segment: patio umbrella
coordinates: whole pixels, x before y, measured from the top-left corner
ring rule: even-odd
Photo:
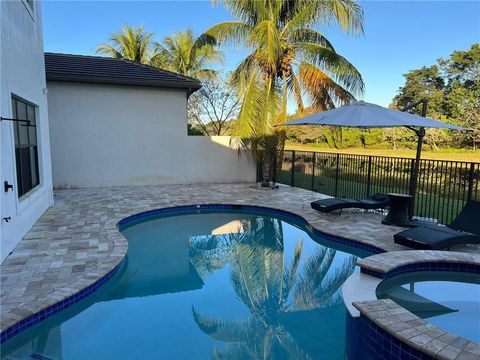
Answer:
[[[338,108],[311,115],[303,118],[289,121],[280,126],[307,125],[314,125],[365,128],[374,128],[405,127],[415,132],[418,137],[417,151],[415,164],[409,186],[409,193],[412,197],[412,201],[410,211],[410,218],[412,213],[418,173],[424,135],[425,135],[425,127],[450,129],[459,130],[467,130],[467,129],[424,117],[426,114],[426,102],[425,100],[409,106],[408,109],[423,103],[422,116],[411,114],[407,112],[394,110],[383,107],[362,101],[358,101]]]

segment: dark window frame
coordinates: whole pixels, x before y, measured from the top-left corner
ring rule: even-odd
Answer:
[[[19,121],[13,122],[14,130],[14,138],[15,158],[17,193],[19,198],[27,194],[41,184],[39,170],[38,147],[37,124],[37,106],[19,97],[12,94],[11,98],[12,104],[12,118],[23,120],[28,120],[31,122],[21,122]]]

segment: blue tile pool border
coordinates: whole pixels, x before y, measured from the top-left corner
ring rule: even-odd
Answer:
[[[439,261],[421,261],[416,263],[403,265],[384,273],[362,267],[361,268],[361,272],[378,278],[385,279],[401,274],[412,272],[417,272],[422,271],[429,272],[434,271],[471,273],[476,274],[480,274],[480,265],[476,264],[455,262],[453,259],[451,262]]]
[[[304,226],[304,230],[324,239],[330,241],[351,247],[367,251],[376,254],[383,253],[386,251],[373,245],[367,244],[354,240],[330,234],[319,230],[313,227],[306,219],[301,216],[291,212],[268,207],[260,206],[237,204],[199,204],[195,205],[186,205],[162,208],[147,211],[135,214],[125,218],[117,223],[117,228],[122,231],[129,227],[142,222],[152,219],[177,215],[182,215],[200,213],[208,213],[209,211],[228,210],[240,210],[260,213],[268,215],[276,215],[281,216],[287,219],[299,222]]]
[[[347,328],[355,329],[361,333],[361,341],[354,338],[351,334],[347,344],[346,351],[350,353],[352,360],[361,360],[363,355],[369,356],[375,355],[375,358],[382,359],[402,359],[415,360],[420,359],[425,360],[434,358],[423,351],[419,350],[397,338],[393,335],[382,329],[371,320],[362,314],[357,321],[347,313]],[[381,272],[362,267],[360,272],[379,278],[383,281],[401,274],[416,272],[443,272],[480,274],[480,264],[466,263],[453,260],[451,261],[419,260],[418,262],[409,264],[402,265],[385,272]],[[360,347],[365,353],[360,353]]]
[[[346,354],[349,360],[360,360],[367,359],[390,360],[399,359],[406,360],[431,360],[435,358],[405,343],[393,336],[385,330],[380,327],[363,315],[357,318],[353,318],[347,311],[347,316],[346,325],[347,329],[346,340]]]
[[[17,335],[27,329],[77,303],[90,295],[104,285],[107,281],[111,279],[122,266],[125,263],[123,258],[111,271],[93,283],[76,293],[38,312],[33,314],[22,320],[16,323],[0,333],[0,344],[2,344],[11,338]]]

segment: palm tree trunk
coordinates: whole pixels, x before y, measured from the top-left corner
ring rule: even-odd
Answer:
[[[262,184],[261,182],[262,187],[268,187],[270,186],[271,176],[271,158],[269,153],[270,152],[265,149],[264,154],[262,168]]]

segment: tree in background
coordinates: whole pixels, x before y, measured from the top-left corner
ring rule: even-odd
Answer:
[[[206,43],[201,43],[194,35],[191,29],[184,31],[178,31],[168,36],[164,36],[163,44],[155,42],[155,52],[152,58],[152,65],[181,74],[185,76],[189,76],[197,78],[201,80],[210,78],[216,74],[214,70],[207,67],[213,64],[222,62],[223,58],[222,54],[214,45]]]
[[[108,56],[108,57],[121,58],[145,64],[150,64],[154,49],[153,39],[153,33],[146,33],[142,24],[136,28],[133,26],[126,25],[122,27],[121,31],[113,34],[107,43],[99,45],[96,49],[96,53]]]
[[[480,109],[478,107],[467,113],[463,119],[463,125],[467,128],[472,130],[465,133],[464,138],[456,139],[460,142],[465,141],[472,145],[473,150],[477,150],[477,145],[480,141]]]
[[[188,122],[196,128],[201,130],[205,135],[230,135],[232,131],[232,127],[234,122],[238,116],[240,108],[240,101],[235,89],[229,86],[229,76],[222,74],[218,74],[214,77],[203,82],[202,88],[192,95],[189,100],[188,117]]]
[[[187,133],[190,135],[210,135],[208,129],[202,126],[204,119],[203,115],[205,108],[201,107],[215,96],[211,91],[211,85],[216,80],[216,71],[208,67],[215,63],[220,63],[224,60],[222,54],[215,45],[204,43],[200,43],[190,28],[184,31],[178,31],[169,36],[165,36],[162,43],[156,42],[154,54],[151,61],[152,65],[160,68],[196,78],[202,81],[202,88],[191,96],[189,97],[187,111]],[[207,93],[211,97],[206,97]],[[203,88],[207,85],[207,89]],[[217,123],[222,120],[217,120]]]
[[[187,123],[187,134],[191,136],[203,136],[205,135],[204,132],[199,129],[195,127],[190,123]]]
[[[470,133],[454,133],[437,129],[427,129],[426,141],[434,148],[439,144],[458,147],[469,146],[475,147],[476,142],[480,141],[480,121],[477,121],[480,107],[480,44],[473,44],[469,50],[453,52],[449,58],[437,60],[437,65],[410,71],[404,75],[406,79],[405,85],[400,88],[392,103],[392,107],[400,109],[411,103],[424,99],[428,99],[427,116],[435,119],[446,120],[474,130]],[[411,110],[420,115],[421,108]]]
[[[471,146],[475,149],[476,143],[480,142],[480,44],[473,44],[470,50],[462,51],[456,51],[447,59],[440,59],[439,62],[447,82],[445,96],[444,106],[447,117],[455,120],[461,125],[474,131],[461,134],[454,134],[453,136],[459,146]]]
[[[233,72],[232,83],[236,88],[242,100],[242,105],[234,133],[241,138],[243,143],[263,166],[262,185],[267,186],[272,181],[274,158],[284,132],[274,127],[285,121],[287,116],[287,97],[294,99],[299,109],[304,110],[304,96],[318,111],[332,108],[336,105],[347,103],[354,99],[353,93],[362,93],[364,86],[363,81],[357,69],[336,51],[326,37],[315,29],[319,24],[328,25],[337,24],[340,29],[348,33],[363,34],[363,10],[356,2],[348,0],[328,1],[272,1],[226,0],[222,2],[238,20],[219,23],[207,30],[202,37],[204,44],[227,44],[242,45],[251,52],[237,67]]]
[[[178,73],[182,75],[194,77],[207,82],[207,88],[196,93],[189,98],[188,112],[189,118],[187,129],[188,135],[204,135],[210,133],[200,126],[195,127],[194,125],[200,125],[200,117],[195,118],[202,110],[202,106],[219,96],[219,90],[214,92],[216,71],[207,67],[223,60],[221,52],[211,44],[200,44],[190,29],[164,37],[163,44],[153,41],[153,33],[146,33],[142,24],[136,28],[125,25],[120,32],[113,34],[107,43],[97,47],[96,52],[110,57],[121,58],[153,66]],[[223,129],[223,119],[218,119],[214,113],[215,125],[222,124],[215,134],[220,134]],[[215,105],[221,104],[220,99],[216,98]]]
[[[177,32],[164,38],[163,44],[153,41],[154,34],[145,32],[143,25],[137,27],[126,25],[122,27],[121,31],[113,34],[107,43],[99,45],[96,49],[96,53],[111,57],[120,58],[150,65],[175,72],[185,76],[191,76],[200,79],[204,79],[214,75],[215,71],[206,66],[223,61],[223,57],[220,51],[214,46],[210,44],[200,44],[190,29],[182,32]]]

